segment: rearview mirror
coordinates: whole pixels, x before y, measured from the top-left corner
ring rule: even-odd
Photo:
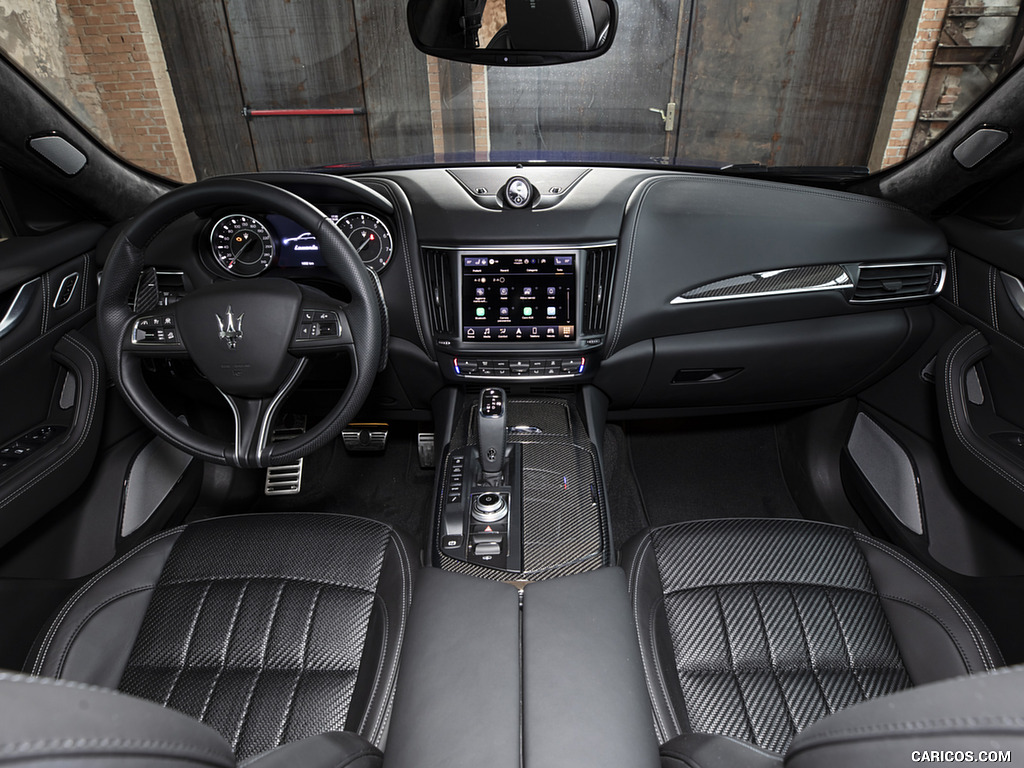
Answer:
[[[409,0],[407,11],[410,32],[414,43],[421,51],[437,57],[479,64],[506,66],[531,66],[571,62],[597,57],[606,52],[613,40],[617,22],[616,0]]]

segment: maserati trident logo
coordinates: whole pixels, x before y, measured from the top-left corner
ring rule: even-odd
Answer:
[[[220,315],[216,315],[219,328],[219,338],[225,340],[229,349],[235,349],[238,341],[243,336],[242,323],[244,316],[244,312],[236,317],[233,315],[231,306],[229,304],[226,314],[226,318],[222,319]]]

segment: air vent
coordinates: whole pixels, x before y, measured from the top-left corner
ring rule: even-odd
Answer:
[[[583,314],[582,333],[586,335],[604,334],[606,328],[611,296],[612,280],[614,275],[615,249],[611,247],[587,249],[586,269],[584,281]]]
[[[453,332],[453,285],[450,255],[448,251],[436,249],[423,249],[422,254],[424,272],[427,288],[427,298],[434,336],[450,336]]]
[[[932,262],[878,265],[861,265],[851,302],[873,302],[895,300],[901,300],[931,296],[941,291],[945,273],[945,264]]]

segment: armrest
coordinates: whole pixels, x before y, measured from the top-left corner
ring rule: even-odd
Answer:
[[[385,768],[520,768],[520,707],[519,606],[518,591],[511,586],[427,567],[418,575],[402,656],[391,725],[385,748]]]
[[[530,584],[524,589],[522,643],[523,665],[523,738],[524,766],[585,766],[589,768],[658,767],[659,761],[651,707],[645,684],[636,630],[632,620],[624,572],[618,568],[605,568],[585,574]]]

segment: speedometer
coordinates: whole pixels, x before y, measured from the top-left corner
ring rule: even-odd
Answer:
[[[273,239],[266,226],[259,220],[249,215],[233,214],[222,218],[214,226],[210,235],[213,253],[219,265],[227,271],[237,276],[248,277],[256,276],[270,267],[275,254],[275,247]]]
[[[379,273],[389,264],[393,251],[393,244],[390,232],[382,220],[369,213],[358,212],[346,215],[337,220],[337,225],[353,246],[365,264]]]

